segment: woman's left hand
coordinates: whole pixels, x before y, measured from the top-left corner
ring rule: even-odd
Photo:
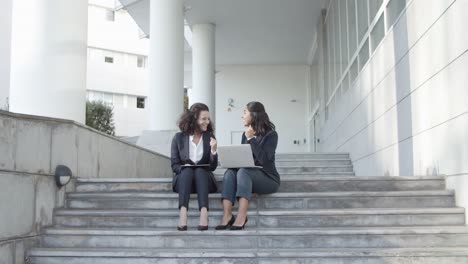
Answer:
[[[216,139],[212,137],[210,141],[211,151],[213,153],[215,153],[217,150],[217,141]]]

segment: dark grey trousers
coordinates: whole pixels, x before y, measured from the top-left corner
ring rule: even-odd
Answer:
[[[179,196],[179,209],[183,206],[188,209],[191,191],[194,183],[198,199],[199,209],[205,207],[209,209],[208,197],[209,191],[210,177],[210,173],[206,169],[200,168],[183,168],[177,180],[177,189]]]
[[[264,173],[261,169],[251,168],[242,168],[240,169],[228,169],[224,175],[223,182],[222,199],[226,199],[232,202],[233,206],[235,204],[236,198],[241,197],[250,200],[253,193],[262,194],[269,194],[277,192],[280,184],[276,182]]]

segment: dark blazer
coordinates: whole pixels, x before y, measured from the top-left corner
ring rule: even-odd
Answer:
[[[275,152],[277,147],[278,141],[278,135],[276,131],[273,130],[268,132],[264,135],[260,135],[248,140],[243,132],[241,144],[250,144],[251,146],[254,158],[255,164],[263,167],[263,171],[271,178],[279,184],[280,184],[280,176],[276,168],[275,161]]]
[[[176,192],[176,186],[177,180],[182,170],[182,165],[187,164],[195,164],[195,161],[190,160],[189,145],[189,135],[183,132],[177,132],[172,141],[171,150],[171,165],[172,169],[175,174],[173,181],[173,191]],[[210,164],[210,166],[206,168],[210,176],[210,181],[209,192],[213,193],[217,191],[216,181],[214,176],[212,172],[217,168],[218,164],[218,155],[213,155],[211,152],[211,148],[210,143],[211,137],[215,137],[209,132],[205,132],[202,136],[203,140],[203,155],[202,159],[197,164]],[[196,193],[194,186],[192,186],[192,193]]]

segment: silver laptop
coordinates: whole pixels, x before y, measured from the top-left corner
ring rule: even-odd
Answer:
[[[220,163],[222,168],[263,168],[260,166],[256,166],[254,162],[252,151],[250,144],[241,144],[243,145],[219,146],[217,150]]]

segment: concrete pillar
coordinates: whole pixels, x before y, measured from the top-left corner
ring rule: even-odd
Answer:
[[[87,53],[87,43],[88,1],[64,0],[15,0],[13,8],[12,46],[11,69],[10,110],[14,112],[75,120],[81,123],[85,123],[86,77]]]
[[[148,100],[150,113],[150,130],[156,131],[171,130],[177,129],[176,123],[183,110],[184,85],[183,81],[184,69],[184,12],[183,0],[152,0],[150,3],[150,41],[149,64],[149,96]]]
[[[6,0],[2,3],[2,7],[0,9],[0,110],[8,110],[8,104],[10,89],[10,67],[11,45],[12,14],[12,0]]]
[[[193,33],[192,46],[193,68],[192,66],[193,81],[192,90],[190,94],[189,103],[191,105],[197,102],[205,103],[210,109],[212,119],[214,122],[215,112],[215,24],[197,24],[192,27]]]

